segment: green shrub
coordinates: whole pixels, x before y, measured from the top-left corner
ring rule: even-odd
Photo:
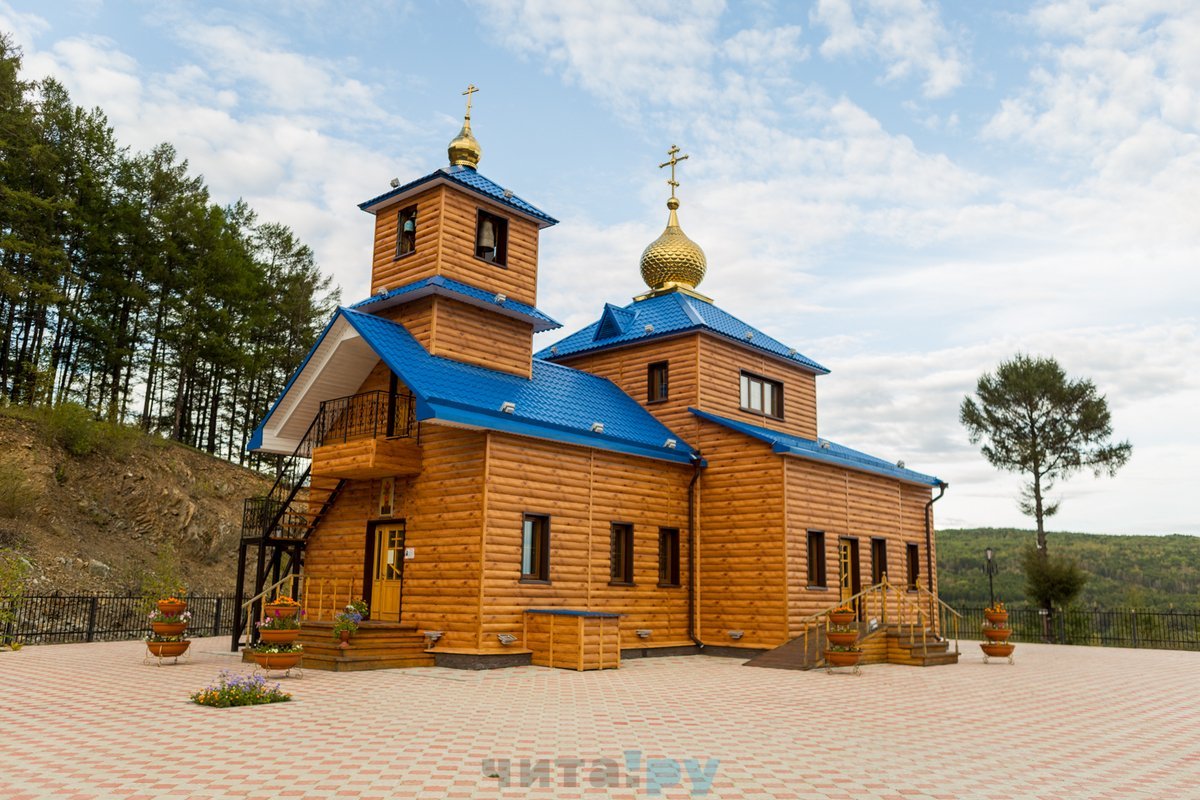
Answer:
[[[61,446],[69,453],[75,456],[85,456],[90,454],[96,447],[100,439],[100,432],[90,412],[83,406],[76,403],[64,403],[47,410],[45,418],[45,433],[51,441]]]
[[[227,671],[221,671],[217,683],[191,695],[190,699],[197,704],[221,708],[236,706],[256,705],[287,701],[291,699],[290,694],[282,691],[279,684],[268,685],[262,675],[240,675]]]
[[[26,477],[23,469],[15,463],[6,460],[0,463],[0,518],[20,519],[32,511],[37,497],[37,493]]]
[[[1022,555],[1022,565],[1025,572],[1027,596],[1034,601],[1042,608],[1067,607],[1081,591],[1087,580],[1087,576],[1074,560],[1061,555],[1053,555],[1044,558],[1035,546],[1027,546]]]
[[[24,595],[29,574],[31,570],[28,561],[14,551],[0,548],[0,644],[6,644],[2,639],[2,634],[7,625],[15,620],[17,606]]]

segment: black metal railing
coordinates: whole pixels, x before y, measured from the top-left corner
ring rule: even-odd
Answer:
[[[94,594],[72,596],[26,595],[13,604],[14,619],[5,625],[3,633],[6,640],[14,639],[24,644],[43,644],[125,640],[142,638],[150,632],[149,615],[154,606],[139,596]],[[236,609],[233,596],[188,596],[188,610],[192,615],[187,633],[190,637],[227,635],[232,631]]]
[[[1062,644],[1159,649],[1200,650],[1200,611],[1153,611],[1137,609],[1093,609],[1055,610],[1050,617],[1050,640]],[[1009,608],[1008,626],[1013,630],[1012,641],[1041,643],[1046,640],[1044,617],[1040,608]],[[980,638],[984,620],[982,607],[956,609],[963,615],[962,638]]]
[[[415,429],[415,409],[412,395],[380,391],[372,391],[322,402],[314,433],[313,447],[367,438],[390,437],[410,437]]]

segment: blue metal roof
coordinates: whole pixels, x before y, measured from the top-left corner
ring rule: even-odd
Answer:
[[[707,330],[749,347],[764,351],[820,374],[829,373],[828,369],[710,303],[677,291],[636,301],[624,307],[607,305],[600,320],[538,352],[535,357],[549,360],[689,331]]]
[[[502,309],[512,315],[524,317],[532,324],[535,332],[539,332],[561,328],[561,324],[535,307],[507,298],[501,303],[495,302],[497,294],[439,275],[410,283],[355,303],[350,308],[367,310],[381,304],[394,305],[390,301],[410,295],[412,297],[398,301],[402,302],[433,294],[453,297],[489,308]]]
[[[906,482],[934,486],[944,485],[942,481],[938,478],[900,467],[895,464],[876,457],[823,439],[812,440],[738,421],[690,408],[691,412],[702,419],[716,423],[738,432],[771,444],[774,452],[832,464],[898,479]]]
[[[413,393],[419,420],[438,420],[682,463],[691,463],[695,451],[612,382],[575,369],[534,359],[530,379],[429,354],[402,325],[362,312],[340,307],[326,332],[341,315]],[[252,439],[252,449],[261,445],[265,418]],[[506,401],[516,405],[512,414],[499,410]],[[603,433],[591,430],[595,422],[603,423]],[[282,399],[282,395],[265,417],[269,418]],[[323,333],[308,356],[319,347]],[[668,440],[676,442],[673,448],[665,446]]]
[[[474,168],[466,166],[450,166],[441,168],[430,174],[359,204],[359,208],[364,210],[398,196],[406,194],[427,183],[440,179],[448,180],[502,205],[508,206],[540,221],[543,227],[557,224],[557,220],[477,172]]]

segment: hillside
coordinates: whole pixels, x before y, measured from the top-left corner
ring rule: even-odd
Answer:
[[[1057,532],[1047,533],[1048,552],[1074,557],[1090,578],[1076,604],[1082,607],[1168,609],[1200,609],[1200,537],[1183,535],[1153,536],[1131,536]],[[1021,549],[1035,542],[1034,530],[990,528],[939,531],[936,538],[941,597],[953,606],[985,605],[988,599],[988,582],[983,570],[985,548],[992,546],[999,571],[995,579],[996,597],[1012,605],[1026,605],[1024,578],[1020,568]]]
[[[136,592],[147,572],[176,567],[191,593],[232,593],[243,497],[265,493],[271,484],[261,475],[177,443],[132,431],[83,421],[84,429],[98,443],[74,450],[92,449],[87,455],[73,455],[56,438],[43,415],[9,408],[0,417],[0,547],[15,550],[32,565],[29,593]]]

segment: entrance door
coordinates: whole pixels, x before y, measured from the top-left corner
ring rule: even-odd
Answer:
[[[390,621],[400,621],[404,554],[405,530],[404,521],[383,523],[377,526],[374,533],[375,549],[371,591],[371,619]]]
[[[839,575],[840,599],[845,602],[861,591],[861,577],[860,573],[858,540],[850,537],[840,537],[839,542]],[[861,606],[857,609],[861,615]]]
[[[871,543],[872,565],[872,585],[876,585],[881,584],[888,572],[887,559],[887,544],[886,539],[880,538],[872,538]]]

